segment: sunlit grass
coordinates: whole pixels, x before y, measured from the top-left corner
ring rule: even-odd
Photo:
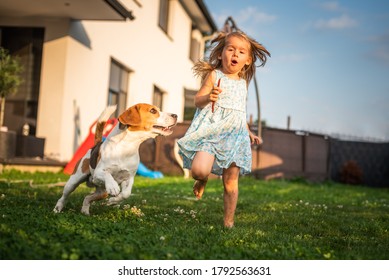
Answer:
[[[247,177],[241,178],[235,229],[228,230],[223,228],[223,188],[220,180],[210,180],[202,200],[197,201],[192,194],[192,181],[174,177],[155,180],[141,177],[136,178],[132,196],[119,207],[106,207],[102,201],[92,205],[90,218],[80,213],[83,197],[92,190],[83,185],[71,195],[63,213],[55,215],[52,210],[62,191],[62,187],[48,187],[60,181],[65,181],[68,177],[62,174],[42,173],[29,174],[12,171],[0,174],[0,259],[389,259],[389,190],[329,183],[321,184],[309,184],[303,181],[262,181]]]

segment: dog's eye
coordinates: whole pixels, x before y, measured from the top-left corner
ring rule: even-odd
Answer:
[[[150,110],[150,113],[155,114],[157,113],[157,110],[153,108]]]

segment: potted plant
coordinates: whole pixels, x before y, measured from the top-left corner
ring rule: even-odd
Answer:
[[[9,131],[6,127],[3,126],[4,122],[5,98],[15,93],[17,89],[21,82],[20,74],[22,71],[22,67],[17,57],[12,57],[6,49],[0,47],[0,159],[6,159],[14,156],[15,152],[16,134],[17,133]]]

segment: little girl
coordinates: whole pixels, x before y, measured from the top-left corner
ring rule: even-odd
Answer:
[[[262,144],[262,140],[250,131],[246,122],[246,104],[248,84],[255,73],[257,58],[261,62],[260,66],[264,65],[270,53],[261,45],[241,31],[237,31],[226,34],[222,33],[211,42],[217,44],[212,50],[209,58],[209,62],[199,61],[193,68],[196,75],[202,77],[202,85],[195,97],[195,104],[197,108],[194,118],[185,136],[178,141],[180,152],[183,158],[185,168],[191,169],[192,176],[195,180],[193,191],[198,200],[202,197],[210,173],[222,176],[224,188],[224,226],[229,228],[234,226],[234,217],[238,196],[238,184],[239,174],[246,174],[250,172],[252,159],[250,143]]]

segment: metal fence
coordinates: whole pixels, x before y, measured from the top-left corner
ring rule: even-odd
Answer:
[[[383,187],[389,187],[389,143],[373,143],[354,141],[345,141],[334,139],[330,139],[330,160],[331,158],[329,169],[331,179],[335,181],[343,181],[348,179],[343,177],[347,177],[347,173],[357,173],[354,179],[359,183],[372,186]],[[350,170],[347,170],[347,166]]]

